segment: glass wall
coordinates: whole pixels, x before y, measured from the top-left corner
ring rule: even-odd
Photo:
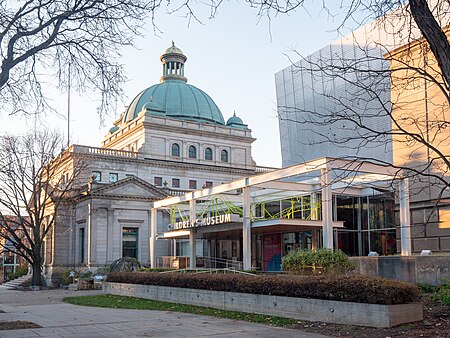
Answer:
[[[337,247],[346,253],[353,256],[361,255],[365,256],[371,251],[375,251],[381,255],[388,255],[396,253],[396,236],[394,218],[394,200],[388,196],[377,196],[355,197],[337,196],[335,200],[337,220],[344,221],[344,229],[337,229]]]
[[[333,221],[344,221],[344,228],[335,229],[335,246],[351,256],[366,255],[371,251],[375,251],[381,255],[396,254],[396,235],[394,217],[394,199],[388,195],[379,195],[359,197],[351,196],[334,196],[333,200]],[[317,193],[313,195],[299,196],[286,199],[262,202],[254,205],[253,221],[258,220],[275,218],[315,220],[321,220],[321,194]],[[298,245],[298,237],[286,244],[293,247]]]

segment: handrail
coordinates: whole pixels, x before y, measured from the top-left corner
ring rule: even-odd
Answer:
[[[208,269],[196,268],[194,269],[188,268],[184,269],[166,271],[160,272],[163,273],[191,273],[198,274],[211,273],[209,274],[216,273],[227,273],[240,274],[252,276],[256,276],[256,274],[238,270],[233,268],[213,269]]]
[[[202,256],[196,256],[196,266],[200,268],[215,269],[219,269],[230,268],[238,270],[243,270],[243,262],[235,260],[230,260],[222,258]],[[159,268],[182,270],[189,266],[189,257],[181,256],[161,256],[156,258],[156,266]]]
[[[227,268],[231,267],[236,269],[238,270],[242,270],[243,268],[243,263],[242,261],[232,260],[222,258],[214,257],[200,256],[196,256],[197,262],[197,266],[201,265],[200,262],[203,261],[204,266],[208,268]]]

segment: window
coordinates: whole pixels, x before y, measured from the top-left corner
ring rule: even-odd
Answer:
[[[109,173],[109,182],[113,183],[118,181],[118,173]]]
[[[157,186],[162,186],[162,177],[154,177],[154,185]]]
[[[197,157],[197,150],[195,146],[191,145],[190,147],[189,145],[188,153],[188,157],[192,159],[196,159]]]
[[[205,160],[211,160],[209,161],[213,160],[213,152],[211,148],[207,147],[205,150]]]
[[[180,148],[179,144],[175,143],[173,143],[171,147],[171,156],[178,157],[180,157]]]
[[[175,188],[179,188],[180,186],[180,179],[174,178],[172,180],[172,187]]]
[[[85,230],[84,228],[80,228],[79,235],[80,233],[79,240],[80,263],[84,263],[84,250],[85,234]]]
[[[209,188],[213,186],[213,182],[210,181],[206,181],[205,183],[205,187],[208,188]]]
[[[221,162],[228,162],[228,154],[227,150],[222,150],[221,153]]]
[[[93,171],[92,173],[92,177],[93,181],[97,182],[101,182],[101,172],[97,171]]]
[[[122,231],[122,257],[129,257],[133,258],[138,259],[138,228],[123,228]]]
[[[197,181],[195,180],[189,180],[189,189],[197,189]]]

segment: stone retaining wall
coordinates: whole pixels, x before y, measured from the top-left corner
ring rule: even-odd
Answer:
[[[394,305],[369,304],[288,297],[265,295],[203,290],[146,285],[118,283],[106,283],[102,284],[104,293],[117,295],[128,296],[178,303],[209,307],[218,309],[272,315],[303,320],[377,327],[389,327],[404,323],[419,321],[423,319],[422,303]]]
[[[368,275],[372,275],[392,279],[421,284],[426,284],[439,285],[445,282],[450,282],[450,255],[446,256],[389,256],[367,257],[353,257],[349,258],[356,264],[355,272],[359,274]]]

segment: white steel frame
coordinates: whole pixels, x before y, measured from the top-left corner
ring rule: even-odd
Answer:
[[[150,261],[152,269],[156,267],[155,247],[156,233],[157,210],[181,203],[189,203],[190,218],[195,220],[195,212],[196,200],[204,199],[213,195],[242,191],[241,200],[243,211],[243,225],[242,229],[243,245],[243,270],[251,270],[251,226],[250,209],[253,198],[263,195],[283,191],[309,192],[322,190],[322,224],[323,246],[327,248],[333,248],[333,223],[332,200],[333,192],[360,195],[367,194],[368,188],[383,182],[388,182],[390,187],[394,181],[399,181],[400,216],[401,254],[405,256],[411,255],[410,216],[409,205],[409,190],[408,179],[403,172],[393,167],[365,161],[349,160],[325,157],[250,177],[246,177],[224,184],[187,193],[181,196],[171,197],[155,202],[151,211],[150,248]],[[318,171],[320,172],[320,179],[297,182],[287,182],[285,179]],[[190,229],[189,234],[189,241],[191,246],[190,261],[190,267],[195,268],[195,246],[196,238],[195,229]]]

